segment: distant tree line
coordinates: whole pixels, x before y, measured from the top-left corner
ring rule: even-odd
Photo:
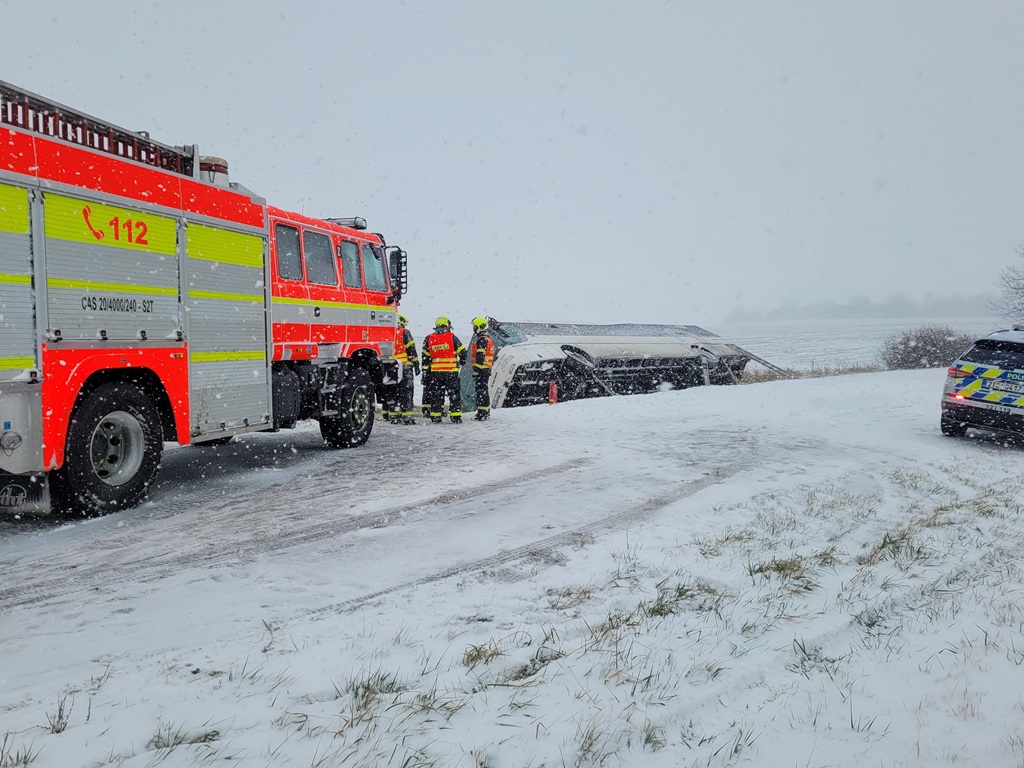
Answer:
[[[915,300],[901,294],[894,294],[878,302],[859,295],[843,303],[821,302],[805,305],[787,302],[771,310],[753,310],[735,309],[726,316],[724,323],[737,323],[772,320],[831,319],[932,319],[979,317],[988,317],[999,311],[1000,303],[995,293],[981,293],[968,295],[955,295],[940,297],[930,294],[921,300]],[[1024,309],[1024,268],[1015,275],[1018,284],[1020,306]]]

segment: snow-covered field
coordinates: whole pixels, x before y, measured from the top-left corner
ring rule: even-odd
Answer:
[[[378,426],[368,446],[348,453],[324,450],[316,429],[246,437],[226,447],[169,449],[152,500],[136,510],[72,524],[0,523],[0,766],[466,766],[498,768],[573,766],[1023,766],[1024,762],[1024,519],[1021,447],[990,439],[948,440],[937,431],[943,369],[776,382],[497,411],[489,424]]]
[[[716,326],[708,329],[776,365],[797,370],[848,368],[856,366],[878,366],[880,350],[889,338],[925,326],[946,326],[956,334],[981,337],[999,328],[1007,328],[1009,323],[994,317],[966,318],[911,319],[904,318],[887,319],[816,319],[784,321],[775,320]],[[752,369],[759,367],[753,362]]]

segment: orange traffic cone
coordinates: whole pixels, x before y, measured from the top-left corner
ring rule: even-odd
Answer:
[[[552,380],[549,384],[548,404],[556,404],[558,401],[558,386],[556,381]]]

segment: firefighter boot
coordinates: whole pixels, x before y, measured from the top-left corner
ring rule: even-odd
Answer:
[[[462,419],[461,414],[457,415],[452,415],[451,418],[451,423],[456,424],[460,424],[462,423]]]
[[[483,421],[489,418],[489,411],[477,411],[477,412],[474,418],[478,421]]]

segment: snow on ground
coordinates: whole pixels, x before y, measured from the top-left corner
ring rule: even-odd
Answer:
[[[1021,448],[994,439],[946,439],[938,431],[938,402],[945,371],[931,369],[724,387],[498,411],[489,424],[378,426],[368,446],[354,451],[325,451],[314,424],[295,432],[248,436],[224,447],[169,449],[151,502],[125,513],[60,526],[44,522],[0,523],[0,766],[466,766],[500,768],[571,766],[1024,766],[1024,631]]]

